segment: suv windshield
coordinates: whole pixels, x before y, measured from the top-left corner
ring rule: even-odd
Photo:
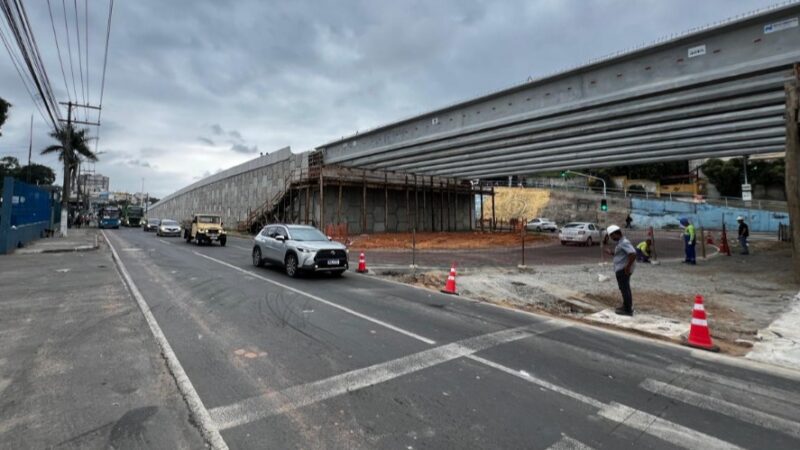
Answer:
[[[328,241],[327,237],[319,231],[315,229],[305,228],[299,228],[295,229],[290,229],[291,236],[293,240],[300,241]]]
[[[199,223],[210,224],[219,224],[221,221],[219,216],[198,216],[198,221]]]

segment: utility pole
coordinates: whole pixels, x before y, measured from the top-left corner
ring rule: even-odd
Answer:
[[[65,238],[68,234],[68,223],[69,197],[71,184],[69,175],[70,169],[74,163],[73,159],[72,138],[72,126],[76,123],[99,126],[99,123],[82,121],[72,121],[72,111],[73,107],[79,107],[100,110],[101,108],[97,106],[85,105],[77,104],[70,101],[68,103],[61,102],[59,103],[68,107],[66,123],[67,131],[66,141],[64,144],[64,150],[65,154],[64,161],[64,173],[62,193],[62,207],[61,212],[60,235]]]

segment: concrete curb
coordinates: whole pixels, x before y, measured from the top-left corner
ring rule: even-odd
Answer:
[[[179,389],[201,433],[211,448],[217,450],[228,450],[227,446],[199,396],[162,331],[145,300],[133,281],[118,254],[105,234],[101,232],[111,252],[117,270],[122,280],[137,303],[149,327],[154,338],[161,350],[170,372],[174,378]]]
[[[29,249],[24,248],[18,249],[13,252],[15,254],[32,254],[55,253],[66,253],[90,251],[97,250],[99,247],[99,242],[98,235],[96,233],[94,239],[94,245],[81,245],[73,247],[55,248],[50,249],[46,248],[39,249],[35,248]]]

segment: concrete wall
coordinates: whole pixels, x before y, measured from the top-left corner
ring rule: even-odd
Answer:
[[[247,218],[251,210],[257,209],[283,191],[287,177],[294,171],[308,172],[308,153],[294,154],[287,148],[252,160],[194,183],[168,196],[149,208],[147,216],[151,218],[171,218],[179,221],[189,218],[195,211],[222,215],[225,224],[231,229]],[[388,221],[384,220],[385,212],[384,207],[386,195],[384,189],[371,187],[367,189],[366,215],[367,219],[365,228],[362,214],[363,196],[362,187],[342,186],[342,206],[337,218],[338,201],[338,187],[336,180],[327,180],[324,193],[324,212],[326,224],[347,222],[349,233],[358,233],[410,231],[415,222],[418,230],[470,230],[470,196],[466,194],[445,196],[443,202],[439,190],[432,194],[424,190],[419,191],[416,207],[413,185],[409,190],[408,208],[406,201],[406,192],[403,185],[390,185],[388,193]],[[319,195],[318,185],[311,184],[306,205],[306,187],[293,188],[278,208],[278,220],[303,223],[307,222],[318,226],[320,222]],[[436,214],[431,215],[431,201]]]
[[[222,215],[224,223],[231,227],[248,216],[249,212],[259,207],[283,189],[286,177],[295,169],[307,168],[307,153],[294,155],[288,147],[254,159],[206,178],[184,188],[166,197],[148,209],[147,216],[151,218],[170,218],[178,221],[189,218],[195,211]]]
[[[407,232],[416,226],[418,231],[445,230],[462,231],[470,229],[471,220],[469,203],[472,196],[467,194],[451,195],[449,202],[445,193],[444,210],[440,192],[419,191],[416,198],[413,189],[409,190],[407,203],[405,190],[391,187],[388,191],[388,211],[384,211],[387,196],[384,189],[367,188],[366,201],[366,229],[363,225],[363,191],[361,187],[342,186],[342,202],[339,210],[338,185],[326,185],[324,192],[324,215],[326,224],[346,224],[349,234],[381,232]],[[295,222],[305,222],[306,200],[305,187],[293,193],[288,205],[287,220]],[[308,195],[309,203],[309,222],[314,225],[318,225],[319,209],[319,191],[317,187],[312,187]]]
[[[631,200],[632,216],[635,225],[662,228],[666,226],[677,226],[680,217],[687,217],[697,226],[701,226],[707,229],[722,229],[723,215],[725,224],[728,229],[734,229],[738,226],[736,220],[737,216],[744,216],[752,232],[777,232],[779,224],[789,224],[789,218],[788,213],[752,209],[738,208],[675,201],[653,200],[639,199],[635,198]]]

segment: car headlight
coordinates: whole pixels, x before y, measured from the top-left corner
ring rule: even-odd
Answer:
[[[206,230],[200,229],[196,232],[203,234],[207,233],[206,232]]]
[[[309,250],[301,247],[297,247],[297,250],[300,252],[309,252]]]

